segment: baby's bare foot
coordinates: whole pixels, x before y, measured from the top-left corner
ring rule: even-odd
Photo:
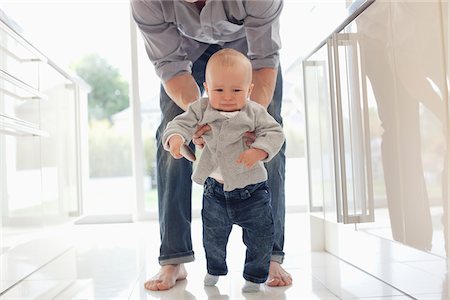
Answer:
[[[187,273],[185,269],[184,264],[180,264],[176,265],[166,265],[162,266],[160,270],[156,275],[146,282],[145,281],[144,287],[148,290],[154,291],[163,290],[167,290],[173,287],[176,283],[176,281],[185,279],[187,277]]]
[[[272,261],[270,263],[269,275],[268,279],[266,283],[267,285],[272,287],[283,286],[287,286],[292,284],[292,278],[290,274],[282,268],[280,263]]]

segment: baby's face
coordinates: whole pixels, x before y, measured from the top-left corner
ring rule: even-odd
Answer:
[[[225,111],[237,111],[244,107],[251,93],[253,86],[251,82],[251,75],[249,69],[241,65],[237,65],[230,67],[226,67],[218,65],[211,66],[208,78],[206,79],[205,88],[209,98],[209,101],[212,107],[218,110]]]

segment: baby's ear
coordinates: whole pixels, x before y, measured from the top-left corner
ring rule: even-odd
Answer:
[[[254,85],[252,82],[249,87],[248,93],[248,97],[250,97],[251,94],[253,89]]]
[[[208,91],[208,87],[206,82],[204,82],[203,85],[206,92],[206,94],[210,95],[209,94]]]

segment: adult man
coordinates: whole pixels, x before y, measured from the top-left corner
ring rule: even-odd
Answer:
[[[144,37],[147,52],[162,83],[160,102],[163,118],[157,133],[157,150],[158,192],[161,243],[159,260],[161,267],[160,272],[144,284],[148,290],[167,290],[174,286],[177,280],[185,279],[187,274],[183,264],[194,260],[190,231],[191,211],[191,182],[192,164],[184,159],[176,160],[164,150],[161,141],[162,132],[169,121],[185,110],[189,104],[199,98],[203,90],[206,63],[212,54],[224,47],[236,49],[249,57],[252,63],[254,88],[252,94],[252,100],[264,105],[277,122],[282,123],[281,113],[282,82],[278,51],[281,46],[279,31],[279,18],[282,7],[282,0],[234,0],[230,1],[216,0],[131,0],[133,16]],[[284,184],[285,160],[284,145],[279,154],[266,165],[269,176],[268,183],[272,191],[272,202],[275,230],[275,241],[272,254],[268,282],[268,286],[282,286],[291,284],[292,278],[281,266],[284,256]],[[196,133],[197,143],[201,143],[201,135],[210,127],[204,126]]]

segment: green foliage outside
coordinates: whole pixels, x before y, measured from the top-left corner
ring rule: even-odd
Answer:
[[[149,131],[147,128],[142,128],[142,135],[144,147],[145,170],[144,171],[145,176],[150,176],[152,179],[152,187],[156,187],[156,141],[154,133]]]
[[[285,122],[283,130],[286,138],[286,153],[285,153],[287,158],[297,158],[305,156],[305,142],[302,128],[300,128],[293,126],[288,122]]]
[[[78,61],[72,65],[72,69],[85,81],[90,85],[92,90],[88,96],[89,132],[90,177],[120,177],[132,175],[131,150],[131,135],[129,131],[118,130],[112,122],[112,116],[121,111],[129,106],[129,86],[127,81],[123,78],[118,69],[109,64],[105,59],[96,54],[90,54],[84,56]],[[154,146],[147,139],[144,151],[152,156],[152,150],[146,150],[150,149]],[[149,163],[145,170],[151,171],[151,167]]]
[[[107,119],[111,122],[111,116],[129,106],[129,89],[128,82],[123,79],[118,69],[112,66],[103,58],[96,54],[90,54],[83,57],[72,66],[76,73],[92,87],[92,91],[89,95],[89,99],[88,103],[89,107],[89,120],[97,119],[95,120]]]
[[[132,175],[131,146],[131,137],[128,132],[122,133],[118,132],[107,120],[102,120],[98,121],[94,120],[90,122],[89,139],[90,177],[119,177]],[[156,156],[156,151],[155,140],[152,134],[144,132],[143,137],[144,141],[145,171],[145,176],[152,176],[152,180],[156,180],[155,176],[156,174],[154,160]]]
[[[114,131],[109,122],[106,120],[96,121],[94,120],[90,122],[89,139],[90,177],[108,177],[131,176],[132,172],[131,167],[131,147],[129,134],[125,134],[121,135]]]

